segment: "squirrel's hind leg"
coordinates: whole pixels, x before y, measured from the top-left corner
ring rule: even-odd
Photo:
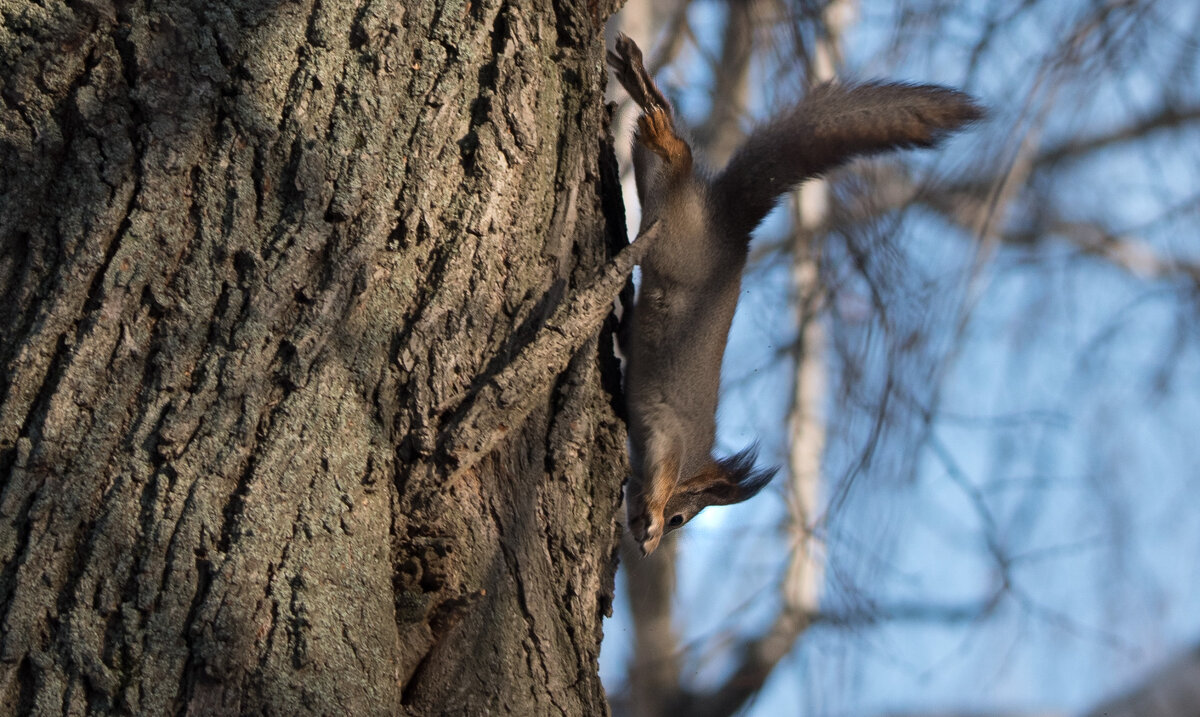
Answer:
[[[672,172],[690,173],[692,166],[692,155],[689,145],[676,132],[669,110],[655,107],[645,111],[638,119],[638,127],[637,140],[660,157]]]

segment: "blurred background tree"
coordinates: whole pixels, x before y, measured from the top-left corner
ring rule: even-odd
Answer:
[[[624,554],[617,614],[608,624],[601,670],[617,715],[1195,714],[1200,612],[1191,598],[1200,573],[1194,429],[1200,419],[1198,334],[1200,142],[1200,5],[1182,0],[899,0],[633,0],[609,25],[641,43],[650,65],[712,163],[719,167],[751,125],[828,78],[890,78],[953,85],[972,93],[990,108],[990,119],[935,152],[912,152],[854,166],[804,187],[759,230],[728,352],[718,440],[725,451],[762,440],[764,457],[787,468],[761,499],[703,515],[647,561]],[[627,152],[633,109],[624,94],[609,90],[621,106],[618,146]]]

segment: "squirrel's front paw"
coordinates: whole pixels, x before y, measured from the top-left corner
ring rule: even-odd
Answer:
[[[654,552],[658,546],[663,536],[663,522],[660,516],[650,520],[641,531],[635,532],[634,536],[644,557],[648,556]]]

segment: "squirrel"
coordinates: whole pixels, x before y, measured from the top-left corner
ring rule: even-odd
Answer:
[[[633,144],[636,190],[642,208],[641,233],[657,222],[661,231],[641,262],[641,282],[629,329],[625,389],[629,420],[632,474],[625,491],[627,526],[645,556],[654,551],[665,533],[679,528],[707,506],[735,504],[753,496],[769,482],[778,469],[755,469],[755,445],[725,459],[713,457],[721,362],[738,298],[751,233],[781,196],[805,180],[826,172],[853,158],[899,148],[935,146],[943,137],[982,117],[984,111],[968,94],[936,85],[877,82],[817,85],[801,102],[753,130],[722,171],[712,172],[698,162],[678,127],[671,106],[644,67],[640,48],[623,33],[606,57],[617,79],[641,110]]]

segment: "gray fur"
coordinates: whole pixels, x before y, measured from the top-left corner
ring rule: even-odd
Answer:
[[[775,471],[755,471],[752,448],[720,461],[713,457],[721,362],[738,298],[751,233],[781,195],[805,180],[858,156],[902,147],[933,146],[943,136],[982,116],[982,110],[965,94],[938,86],[874,83],[848,86],[824,85],[812,91],[804,101],[753,131],[722,172],[712,175],[692,160],[690,151],[668,160],[648,148],[662,135],[643,123],[648,115],[671,109],[642,66],[640,50],[624,35],[608,58],[616,75],[644,111],[634,149],[635,178],[642,207],[641,230],[659,220],[659,236],[644,258],[639,296],[633,312],[625,390],[629,413],[633,476],[626,491],[629,528],[648,554],[664,533],[683,524],[705,506],[743,501],[762,488]],[[648,509],[647,502],[653,493],[670,496],[664,516]],[[678,466],[672,475],[659,475],[663,466]],[[666,479],[668,486],[648,484]],[[672,120],[669,131],[679,135]]]

